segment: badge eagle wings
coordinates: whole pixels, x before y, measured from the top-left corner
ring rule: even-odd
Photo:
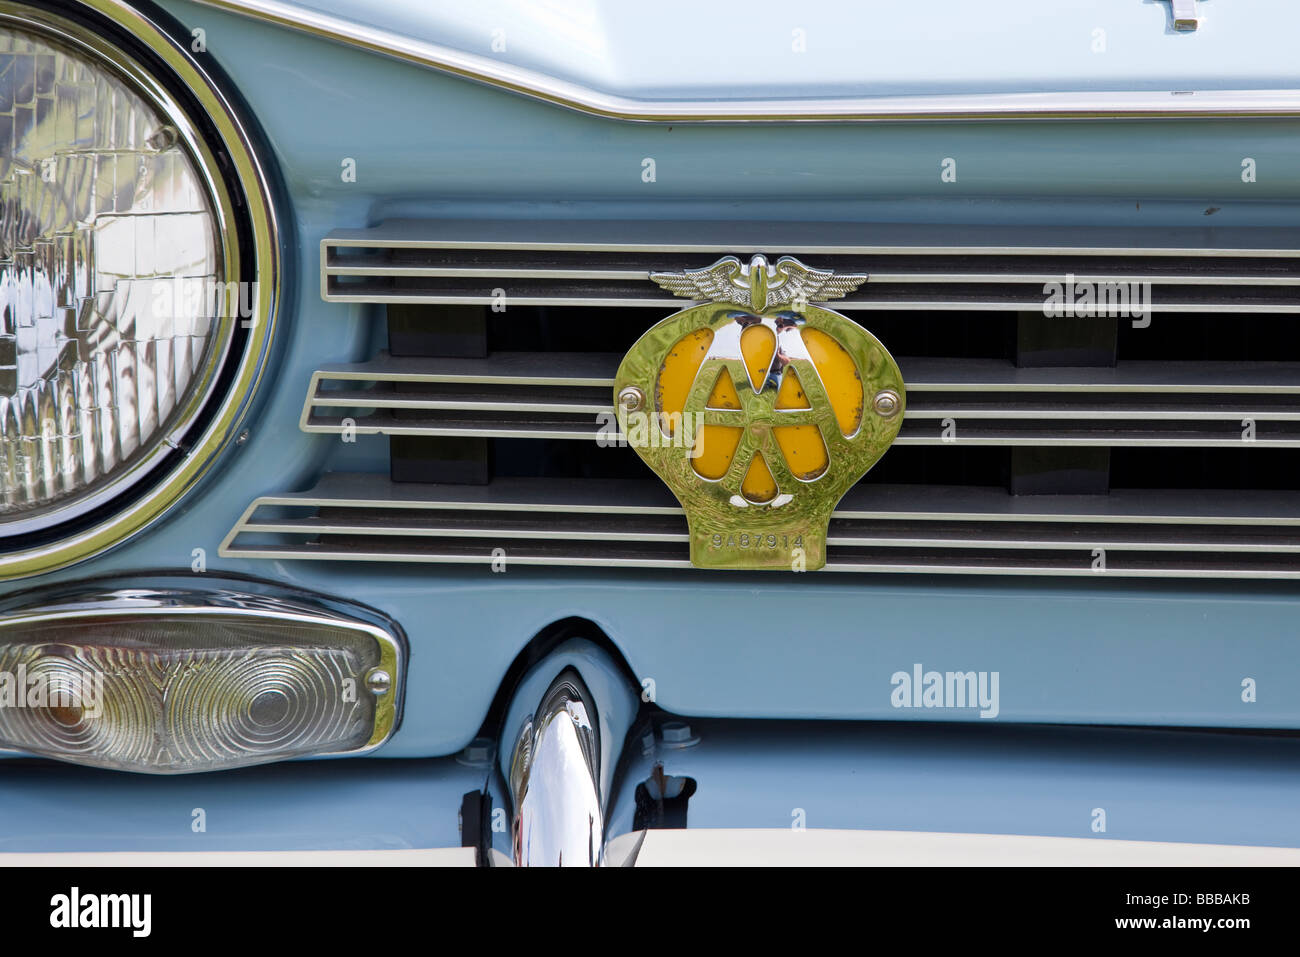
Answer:
[[[839,498],[889,449],[902,424],[905,392],[899,368],[882,343],[855,322],[816,303],[844,297],[869,280],[866,274],[813,269],[786,255],[773,263],[756,254],[746,263],[731,255],[703,268],[649,272],[649,278],[667,291],[693,302],[649,329],[624,356],[614,379],[614,401],[621,435],[672,490],[687,516],[692,564],[704,568],[814,570],[825,566],[827,529]]]
[[[757,312],[791,303],[824,301],[840,298],[855,290],[870,277],[866,274],[837,274],[832,271],[809,268],[792,257],[782,257],[770,267],[763,256],[755,256],[751,264],[744,264],[736,257],[730,255],[705,268],[671,272],[652,271],[649,278],[676,296],[699,301],[725,302],[752,308]],[[762,286],[766,292],[765,302],[756,302],[755,286]]]

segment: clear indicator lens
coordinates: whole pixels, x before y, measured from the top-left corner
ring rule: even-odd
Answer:
[[[68,504],[114,482],[166,442],[175,442],[197,393],[221,357],[227,332],[216,319],[230,313],[231,288],[224,282],[217,219],[194,162],[166,118],[123,79],[58,41],[6,27],[0,34],[0,525]]]
[[[385,665],[382,646],[371,634],[351,628],[270,618],[253,619],[209,614],[141,618],[107,617],[36,622],[13,628],[15,641],[0,631],[0,747],[110,768],[169,773],[211,770],[318,753],[356,750],[365,747],[375,733],[377,713],[395,689],[376,695],[367,687],[370,674]]]

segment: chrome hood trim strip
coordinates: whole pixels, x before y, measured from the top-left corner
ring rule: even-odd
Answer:
[[[684,99],[637,99],[605,92],[533,70],[277,0],[194,0],[200,4],[285,27],[591,115],[622,120],[661,123],[979,121],[1274,117],[1300,116],[1300,89],[1189,90],[1092,92],[1088,91],[726,100]]]

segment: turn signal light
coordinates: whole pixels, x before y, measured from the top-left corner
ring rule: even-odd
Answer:
[[[0,747],[86,765],[154,773],[181,773],[222,769],[308,755],[365,752],[391,736],[399,711],[404,653],[402,634],[393,624],[348,617],[328,606],[231,592],[178,592],[123,589],[0,614]]]

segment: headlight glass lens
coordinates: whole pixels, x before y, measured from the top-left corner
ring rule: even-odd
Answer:
[[[68,44],[5,26],[0,29],[0,455],[0,527],[76,505],[136,474],[150,457],[176,447],[229,344],[230,324],[221,322],[232,292],[224,282],[219,223],[203,180],[175,128],[132,84]]]

